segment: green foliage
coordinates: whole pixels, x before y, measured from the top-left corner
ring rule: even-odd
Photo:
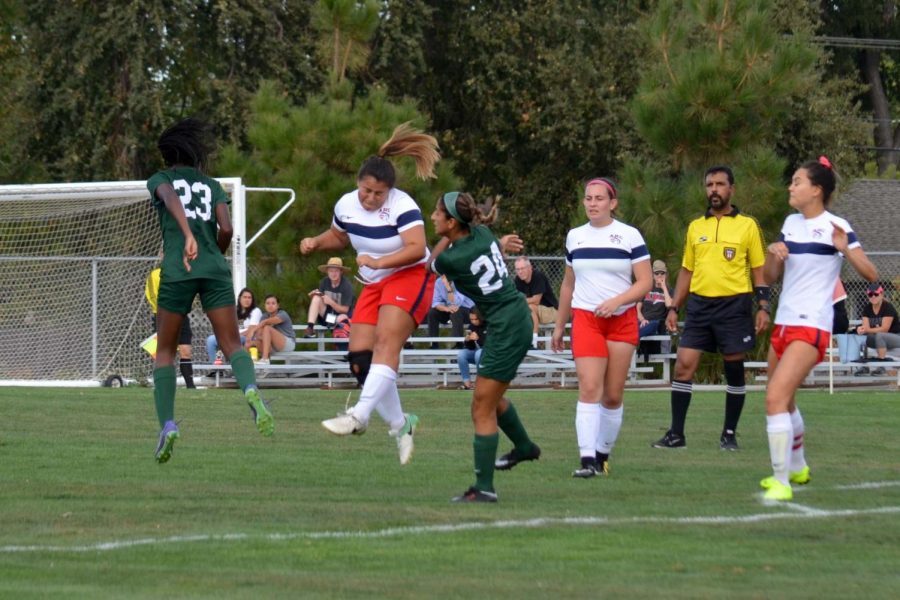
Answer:
[[[248,136],[252,150],[244,152],[232,145],[221,153],[216,168],[218,172],[241,176],[248,185],[289,187],[297,191],[297,202],[249,250],[250,262],[264,266],[251,283],[257,293],[276,293],[282,299],[282,307],[294,316],[305,315],[308,304],[307,291],[316,286],[321,275],[314,267],[325,262],[326,256],[301,257],[296,246],[303,237],[318,234],[330,226],[334,204],[342,195],[354,189],[359,166],[387,140],[397,125],[411,120],[414,126],[428,130],[427,120],[410,100],[392,102],[381,88],[372,88],[366,96],[352,101],[326,94],[311,97],[304,106],[295,106],[280,86],[270,82],[263,84],[252,102]],[[422,181],[416,179],[413,161],[409,159],[394,160],[398,175],[398,186],[416,198],[425,218],[427,230],[431,230],[429,216],[438,194],[458,187],[458,181],[452,174],[452,165],[445,160],[438,164],[436,180]],[[248,201],[248,234],[252,235],[284,201],[282,196],[251,195]],[[342,254],[351,265],[351,249]]]
[[[443,145],[470,191],[480,198],[501,198],[501,229],[518,231],[526,240],[528,253],[558,253],[581,193],[574,190],[584,177],[613,174],[619,165],[619,155],[634,143],[626,102],[636,84],[638,71],[632,67],[640,48],[634,41],[632,22],[638,2],[594,3],[543,0],[483,2],[407,0],[391,3],[377,35],[371,73],[387,82],[392,95],[415,93],[432,116]]]
[[[343,81],[347,70],[357,70],[366,64],[369,53],[369,41],[378,25],[379,20],[377,0],[319,0],[313,8],[312,19],[314,27],[320,32],[319,52],[326,60],[326,64],[330,66],[331,80],[333,84]]]
[[[308,30],[308,8],[304,3],[274,4],[260,0],[236,2],[188,0],[130,0],[113,4],[82,1],[61,3],[45,0],[23,3],[19,49],[21,91],[16,94],[12,114],[22,117],[17,127],[26,133],[21,149],[13,147],[17,137],[0,139],[0,158],[12,151],[27,156],[28,161],[42,167],[39,175],[6,171],[6,175],[71,180],[142,179],[161,164],[154,144],[163,127],[188,114],[201,115],[218,126],[226,139],[242,140],[247,103],[262,77],[278,78],[299,98],[320,85],[322,77],[311,61]]]

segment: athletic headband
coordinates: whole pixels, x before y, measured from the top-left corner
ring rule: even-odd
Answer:
[[[460,192],[450,192],[445,194],[442,198],[444,205],[451,217],[464,224],[468,223],[467,221],[461,218],[457,210],[456,205],[457,200],[460,195]]]
[[[617,192],[615,187],[613,183],[609,179],[600,177],[592,179],[585,184],[585,190],[591,185],[600,184],[606,187],[610,193],[612,198],[617,198]]]

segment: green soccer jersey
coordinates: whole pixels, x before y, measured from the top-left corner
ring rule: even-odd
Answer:
[[[162,281],[178,281],[205,278],[231,281],[231,270],[217,243],[218,227],[216,217],[216,205],[230,201],[219,182],[192,167],[171,167],[153,175],[147,182],[152,201],[158,212],[163,241]],[[162,183],[171,183],[183,206],[188,224],[197,242],[199,256],[190,263],[191,271],[187,272],[183,264],[184,237],[177,223],[155,192]]]
[[[483,314],[487,325],[509,319],[527,319],[530,325],[531,318],[523,297],[516,289],[509,275],[498,241],[488,227],[481,225],[472,226],[470,235],[455,242],[438,256],[434,263],[434,270],[439,274],[446,275],[460,291],[471,299]]]

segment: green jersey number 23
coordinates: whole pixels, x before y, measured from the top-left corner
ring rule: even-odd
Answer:
[[[478,283],[480,289],[486,295],[501,288],[504,277],[508,277],[508,270],[503,259],[502,255],[496,242],[492,242],[490,248],[491,252],[491,256],[481,255],[471,263],[470,270],[473,275],[480,275]]]
[[[173,182],[173,186],[184,208],[186,217],[190,219],[198,218],[204,221],[209,221],[212,215],[212,191],[210,187],[204,183],[195,181],[191,187],[188,182],[183,179],[179,179]],[[192,197],[192,192],[200,197],[201,206],[194,210],[189,208]]]

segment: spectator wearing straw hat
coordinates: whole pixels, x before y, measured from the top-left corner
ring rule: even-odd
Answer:
[[[313,290],[308,294],[311,299],[308,316],[305,338],[315,337],[314,327],[316,323],[332,329],[339,324],[349,321],[349,314],[353,305],[354,295],[352,285],[345,274],[350,272],[349,267],[344,267],[341,257],[330,257],[326,264],[318,266],[319,271],[327,274],[321,280],[317,289]]]

